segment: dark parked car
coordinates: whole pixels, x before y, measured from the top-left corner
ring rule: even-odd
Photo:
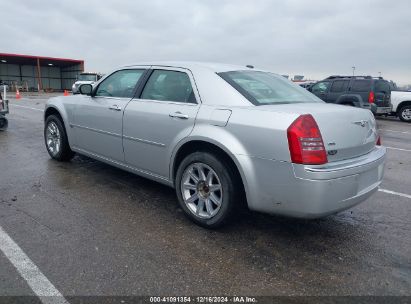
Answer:
[[[5,91],[5,87],[2,83],[0,86],[0,131],[6,130],[8,126],[8,121],[5,115],[9,113],[8,106],[8,100],[6,100],[6,96],[5,95],[3,99],[2,92]]]
[[[389,114],[392,108],[391,101],[391,94],[390,83],[381,77],[361,76],[331,76],[311,86],[308,90],[326,102],[358,107],[371,110],[375,114]]]

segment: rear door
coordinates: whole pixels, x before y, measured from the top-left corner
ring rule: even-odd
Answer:
[[[348,90],[349,80],[334,80],[330,88],[329,92],[327,96],[327,102],[332,103],[336,103],[336,102],[342,94],[343,94]]]
[[[355,94],[360,95],[364,103],[368,103],[369,93],[371,92],[372,88],[372,80],[370,79],[355,79],[352,81],[351,88],[351,93]]]
[[[311,92],[323,100],[327,102],[327,96],[329,89],[331,85],[331,81],[322,81],[313,85],[310,90]]]
[[[124,114],[123,139],[125,158],[126,163],[135,168],[163,178],[169,179],[169,164],[172,151],[178,142],[191,133],[200,104],[200,100],[192,74],[189,70],[177,68],[159,67],[152,67],[152,72],[138,98],[134,99],[128,104]]]
[[[122,130],[123,126],[122,122],[124,109],[135,93],[135,89],[146,70],[137,68],[121,70],[115,72],[102,81],[94,91],[94,96],[79,96],[79,101],[75,108],[74,121],[72,125],[75,136],[75,147],[87,152],[113,161],[124,162],[124,156],[122,142]]]

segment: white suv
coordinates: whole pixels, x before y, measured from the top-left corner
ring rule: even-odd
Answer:
[[[102,78],[102,74],[89,72],[84,72],[79,74],[75,83],[73,84],[72,89],[73,94],[79,94],[79,93],[78,89],[80,85],[85,84],[93,84]]]

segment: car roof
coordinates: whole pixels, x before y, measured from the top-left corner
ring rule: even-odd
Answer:
[[[182,68],[190,70],[196,70],[200,69],[218,73],[223,72],[241,70],[256,70],[261,71],[257,69],[252,69],[246,66],[236,65],[232,64],[216,63],[210,62],[188,61],[154,61],[152,62],[146,62],[136,63],[128,65],[122,66],[128,68],[132,67],[145,66],[160,66],[167,67]]]

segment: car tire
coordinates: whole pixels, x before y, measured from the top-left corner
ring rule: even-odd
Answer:
[[[398,112],[398,116],[401,121],[410,123],[411,121],[411,105],[406,105],[402,107],[401,107],[399,111]]]
[[[216,155],[208,152],[195,152],[185,157],[180,164],[177,171],[175,188],[179,203],[185,214],[195,223],[203,227],[212,229],[220,227],[228,222],[233,216],[236,207],[239,210],[241,197],[238,195],[243,192],[236,187],[239,182],[234,170],[222,159]]]
[[[46,148],[50,156],[54,159],[58,161],[68,161],[72,159],[75,153],[71,149],[69,145],[65,128],[61,118],[55,115],[51,115],[47,117],[45,122],[44,133],[44,137]]]

